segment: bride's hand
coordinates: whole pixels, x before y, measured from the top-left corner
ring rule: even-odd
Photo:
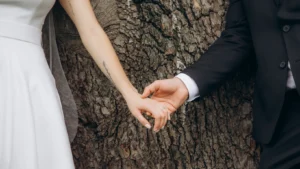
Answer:
[[[151,128],[151,124],[147,121],[143,115],[143,113],[147,112],[149,114],[155,119],[155,122],[153,130],[157,132],[166,125],[167,121],[170,117],[169,118],[170,114],[169,113],[171,112],[168,107],[161,102],[156,101],[148,98],[144,99],[142,99],[140,94],[139,94],[135,92],[134,93],[127,97],[125,97],[125,99],[132,114],[132,115],[138,119],[140,123],[149,129]]]

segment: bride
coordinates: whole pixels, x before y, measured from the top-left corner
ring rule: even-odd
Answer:
[[[46,60],[41,44],[41,30],[45,20],[46,16],[53,6],[56,0],[0,0],[0,77],[1,81],[0,86],[0,169],[75,169],[74,165],[60,100],[53,76]],[[151,125],[144,117],[142,112],[148,112],[147,114],[155,118],[154,131],[159,131],[166,123],[172,110],[161,103],[155,101],[150,99],[142,99],[140,95],[128,79],[107,36],[99,24],[93,12],[90,1],[86,0],[60,0],[61,4],[68,14],[76,26],[84,45],[101,70],[112,82],[120,92],[126,101],[133,116],[137,118],[141,124],[150,129]]]

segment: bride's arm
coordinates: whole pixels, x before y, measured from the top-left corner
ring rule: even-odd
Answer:
[[[127,102],[131,111],[136,118],[144,125],[149,127],[149,123],[141,114],[140,110],[143,109],[151,112],[155,119],[156,117],[155,123],[154,130],[158,130],[165,125],[168,113],[163,113],[161,109],[156,107],[162,107],[162,105],[156,103],[149,99],[147,102],[137,104],[131,102],[140,102],[135,96],[139,96],[134,87],[129,80],[126,75],[112,46],[109,39],[97,20],[89,0],[60,0],[61,4],[68,14],[74,23],[77,28],[84,45],[88,51],[102,71],[108,77],[121,93]],[[133,106],[131,105],[136,104]]]
[[[131,94],[135,89],[128,79],[125,73],[113,48],[109,39],[97,20],[92,9],[91,5],[89,0],[60,0],[60,2],[69,15],[72,20],[76,26],[84,45],[88,51],[102,71],[112,82],[122,94],[124,97]]]

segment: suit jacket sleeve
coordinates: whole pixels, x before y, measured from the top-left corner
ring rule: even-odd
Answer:
[[[294,21],[299,22],[300,20],[300,1],[298,0],[278,0],[279,2],[279,3],[278,18],[279,20],[288,21]]]
[[[246,17],[244,11],[243,7],[242,0],[231,0],[226,16],[226,23],[225,30],[221,34],[221,35],[209,48],[207,52],[203,54],[199,60],[191,66],[182,72],[191,77],[196,83],[198,87],[201,97],[205,96],[220,84],[224,80],[237,69],[246,58],[250,56],[253,50],[251,36]]]

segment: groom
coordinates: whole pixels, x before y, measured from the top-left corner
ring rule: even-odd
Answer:
[[[159,80],[146,87],[142,97],[146,97],[153,93],[152,98],[162,102],[177,109],[187,100],[191,101],[198,97],[204,97],[219,85],[223,81],[231,75],[244,61],[250,57],[256,57],[257,67],[256,81],[254,97],[253,118],[253,135],[256,141],[261,144],[263,150],[261,156],[260,169],[281,169],[300,168],[296,165],[300,163],[300,99],[299,95],[300,87],[300,0],[230,0],[230,4],[226,17],[226,26],[220,37],[211,46],[207,52],[201,56],[200,60],[172,79],[164,80]],[[255,52],[255,56],[250,54]]]

